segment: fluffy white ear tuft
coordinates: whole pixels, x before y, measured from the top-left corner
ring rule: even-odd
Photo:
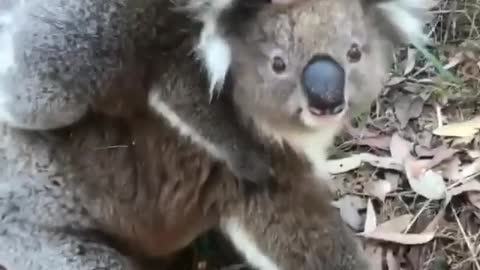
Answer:
[[[210,98],[212,99],[215,92],[220,92],[223,87],[225,78],[231,63],[231,50],[229,45],[223,37],[221,29],[218,21],[222,12],[232,7],[235,1],[243,1],[241,0],[186,0],[186,4],[179,6],[180,10],[187,10],[197,20],[203,24],[198,43],[194,48],[196,56],[208,73]]]
[[[380,9],[384,16],[400,33],[400,35],[404,41],[416,44],[423,44],[428,43],[428,37],[423,33],[423,28],[429,17],[428,15],[428,11],[437,4],[437,0],[386,0],[384,1],[377,1],[376,6]]]
[[[204,26],[201,33],[199,42],[196,49],[197,56],[202,63],[208,74],[209,84],[210,84],[209,89],[210,98],[212,99],[215,92],[220,92],[223,87],[224,81],[229,69],[231,62],[231,49],[229,45],[218,30],[217,27],[217,20],[204,22]]]

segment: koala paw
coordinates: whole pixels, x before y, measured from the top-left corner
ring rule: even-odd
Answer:
[[[243,180],[255,183],[264,183],[269,181],[274,175],[273,170],[270,165],[267,159],[260,156],[252,153],[247,153],[249,154],[239,155],[234,159],[232,163],[233,170],[237,177]]]

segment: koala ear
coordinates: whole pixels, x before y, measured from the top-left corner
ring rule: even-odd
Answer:
[[[431,18],[428,11],[437,4],[437,0],[363,0],[365,9],[368,15],[374,17],[374,27],[380,27],[381,31],[395,43],[411,43],[421,45],[429,42],[428,37],[424,34],[423,29],[424,26]]]
[[[210,99],[212,99],[215,92],[220,92],[222,88],[231,63],[231,50],[230,46],[219,31],[218,29],[217,20],[214,20],[205,22],[200,35],[200,38],[195,49],[197,57],[202,63],[208,74]]]

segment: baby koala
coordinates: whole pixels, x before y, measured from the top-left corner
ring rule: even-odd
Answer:
[[[150,61],[153,47],[156,53],[161,53],[177,46],[186,37],[198,37],[197,42],[191,46],[198,59],[204,64],[211,75],[212,87],[219,85],[223,78],[215,75],[227,73],[230,57],[230,48],[221,37],[224,27],[219,22],[227,11],[237,10],[236,6],[245,6],[253,10],[266,4],[285,5],[299,0],[110,0],[101,1],[89,0],[79,2],[75,0],[30,0],[8,1],[0,6],[0,121],[21,129],[42,130],[61,128],[71,124],[82,118],[97,95],[106,90],[116,78],[130,75],[131,68],[138,61]]]
[[[230,46],[232,54],[230,68],[232,90],[228,92],[240,117],[247,125],[252,126],[263,140],[272,141],[282,144],[287,143],[299,152],[307,155],[318,174],[325,178],[326,171],[324,163],[327,157],[327,148],[332,145],[332,141],[353,108],[366,110],[382,89],[392,62],[394,47],[404,42],[413,42],[418,45],[427,42],[422,30],[427,17],[427,11],[433,6],[430,0],[306,0],[295,3],[288,7],[270,6],[261,9],[254,18],[241,24],[230,23],[225,25],[241,25],[233,30],[224,32],[224,41]],[[242,20],[238,13],[234,13],[226,20],[237,21]]]

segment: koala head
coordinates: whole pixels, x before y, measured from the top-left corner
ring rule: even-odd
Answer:
[[[267,5],[256,12],[253,19],[249,19],[242,23],[238,22],[241,18],[229,17],[237,22],[229,24],[234,26],[222,36],[231,49],[230,69],[233,99],[243,117],[252,120],[261,133],[278,139],[297,142],[303,145],[309,134],[332,134],[338,130],[348,112],[358,105],[365,108],[379,93],[387,76],[392,59],[394,46],[402,42],[424,42],[422,17],[431,6],[430,1],[416,0],[301,0],[288,6],[276,5]]]

